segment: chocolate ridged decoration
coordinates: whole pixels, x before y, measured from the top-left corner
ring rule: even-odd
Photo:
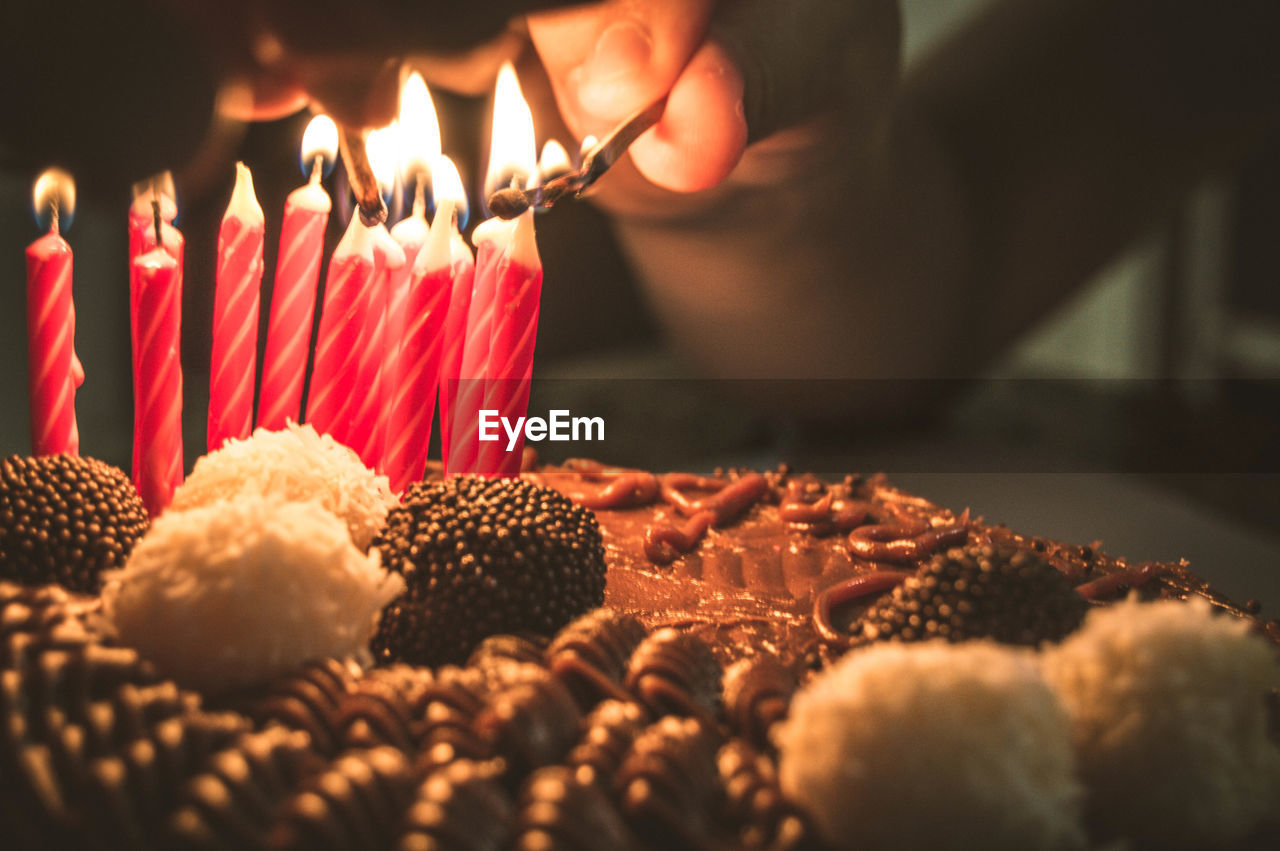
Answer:
[[[170,823],[170,839],[176,846],[198,848],[262,847],[273,824],[273,816],[299,786],[304,778],[317,772],[323,764],[304,733],[273,725],[261,731],[241,735],[233,746],[212,756],[203,771],[184,787],[181,802]]]
[[[735,828],[738,847],[750,851],[768,849],[775,851],[812,847],[817,841],[799,810],[782,796],[773,762],[741,739],[734,739],[724,744],[717,754],[716,761],[726,799],[726,817]]]
[[[502,851],[508,847],[513,833],[514,802],[495,778],[502,769],[490,763],[458,760],[431,773],[419,788],[405,815],[405,829],[401,839],[401,848],[447,848],[453,851]]]
[[[228,698],[223,702],[251,717],[257,726],[262,727],[273,722],[308,734],[314,747],[323,754],[334,755],[342,744],[338,741],[336,717],[342,697],[352,688],[361,671],[357,666],[334,659],[327,659],[306,664],[300,669],[275,681],[266,688],[265,693],[252,693]]]
[[[721,812],[723,795],[716,763],[718,735],[694,718],[666,716],[644,730],[635,742],[618,773],[616,781],[621,810],[637,836],[656,847],[669,848],[704,848],[710,845],[715,834],[714,813]]]
[[[581,738],[567,756],[565,763],[579,771],[588,770],[595,782],[610,786],[628,752],[648,721],[647,711],[633,701],[607,700],[598,704],[583,721]]]
[[[703,641],[671,628],[666,628],[650,634],[637,648],[630,659],[625,684],[627,689],[658,716],[670,713],[697,718],[709,727],[716,726],[720,714],[722,668],[709,648]]]
[[[580,715],[576,704],[566,688],[545,669],[527,666],[537,674],[499,690],[491,696],[487,706],[476,718],[474,728],[491,753],[504,759],[515,776],[522,776],[537,768],[559,761],[573,744],[578,734]]]
[[[603,848],[631,851],[637,848],[638,843],[603,788],[566,766],[550,766],[535,772],[524,785],[518,804],[516,849],[559,849],[563,851],[592,851]]]
[[[794,671],[776,658],[766,654],[742,659],[726,668],[723,679],[723,698],[726,718],[732,732],[760,748],[770,748],[768,732],[773,724],[785,717],[799,682]]]
[[[334,724],[342,745],[348,748],[371,748],[384,745],[393,747],[405,753],[413,753],[420,734],[405,691],[387,682],[366,678],[357,683],[354,690],[340,698]]]
[[[487,745],[474,729],[473,721],[483,708],[487,691],[487,683],[479,671],[448,666],[437,671],[435,680],[423,690],[414,703],[412,717],[419,719],[422,727],[418,745],[419,752],[430,765],[443,765],[459,758],[481,760],[489,756]]]
[[[647,631],[637,619],[630,615],[602,607],[576,619],[558,633],[546,650],[547,665],[570,689],[582,707],[587,708],[604,698],[627,699],[631,696],[623,686],[629,659],[647,635]]]
[[[390,847],[400,834],[403,814],[414,794],[416,785],[410,760],[400,751],[390,746],[345,752],[304,782],[301,789],[283,805],[280,816],[272,828],[266,844],[273,849],[323,849],[358,851]]]

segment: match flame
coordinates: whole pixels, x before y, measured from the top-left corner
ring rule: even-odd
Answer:
[[[327,115],[317,114],[309,122],[303,134],[300,151],[301,163],[304,174],[311,174],[316,158],[322,159],[322,172],[327,173],[336,160],[339,145],[338,138],[338,130],[335,122]]]
[[[60,225],[64,227],[68,225],[73,217],[76,200],[75,184],[70,174],[60,168],[49,168],[38,177],[33,186],[33,201],[37,222],[41,227],[48,226],[56,233]]]
[[[446,199],[454,202],[459,228],[465,227],[469,216],[469,206],[464,186],[457,167],[448,156],[442,155],[435,160],[432,172],[433,190],[436,206]]]
[[[552,138],[544,144],[538,163],[538,183],[544,183],[573,169],[567,151],[562,144]]]
[[[432,163],[441,155],[442,146],[440,129],[437,114],[429,91],[421,75],[414,71],[407,78],[400,92],[399,131],[400,150],[399,155],[401,176],[407,186],[422,175],[430,176]]]
[[[513,66],[509,62],[504,64],[497,77],[489,161],[484,186],[484,194],[486,198],[495,191],[510,185],[513,177],[525,186],[537,166],[537,151],[531,111],[523,96]]]
[[[378,182],[382,194],[386,196],[394,189],[397,173],[398,154],[400,146],[400,129],[395,121],[385,127],[369,131],[366,141],[366,149],[370,165]]]

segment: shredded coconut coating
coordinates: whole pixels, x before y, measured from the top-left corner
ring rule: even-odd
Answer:
[[[1089,819],[1106,833],[1164,847],[1228,844],[1246,837],[1269,816],[1280,817],[1280,748],[1268,736],[1265,694],[1278,680],[1274,649],[1239,619],[1213,615],[1206,600],[1167,601],[1142,604],[1134,600],[1090,612],[1083,628],[1043,654],[1043,670],[1070,713],[1081,772],[1087,786]]]
[[[210,693],[256,684],[280,676],[308,660],[364,653],[382,607],[404,589],[402,579],[380,567],[377,551],[362,555],[353,545],[342,522],[318,504],[245,496],[184,512],[165,512],[137,545],[123,569],[108,574],[103,594],[105,610],[116,626],[121,643],[132,646],[180,685]]]
[[[273,495],[291,501],[317,501],[348,524],[351,539],[361,551],[366,551],[384,522],[388,511],[397,501],[386,478],[365,467],[355,452],[327,435],[319,435],[310,424],[298,425],[291,423],[277,432],[259,428],[246,440],[229,440],[220,448],[197,460],[190,476],[176,491],[169,511],[181,511],[247,495]]]
[[[982,848],[1037,849],[1077,848],[1085,845],[1079,805],[1081,791],[1074,774],[1068,718],[1039,673],[1031,651],[1006,648],[985,640],[956,644],[932,641],[918,644],[887,643],[849,654],[795,695],[788,719],[774,729],[780,750],[779,775],[784,792],[808,811],[827,842],[841,849],[973,848],[978,837]]]

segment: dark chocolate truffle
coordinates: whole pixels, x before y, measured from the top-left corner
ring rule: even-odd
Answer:
[[[522,480],[458,476],[441,483],[415,485],[406,493],[403,504],[390,512],[386,526],[375,541],[386,568],[403,574],[408,590],[385,609],[371,648],[380,662],[400,660],[427,665],[461,663],[484,637],[505,632],[528,632],[550,636],[578,615],[603,603],[605,569],[602,537],[594,515],[557,492]]]
[[[935,555],[910,578],[870,606],[862,621],[862,635],[869,640],[893,639],[907,641],[941,638],[954,642],[978,638],[991,638],[1005,643],[1035,646],[1043,641],[1057,641],[1080,625],[1088,605],[1060,572],[1028,551],[996,548],[989,545],[970,545]]]
[[[148,528],[148,516],[134,486],[124,472],[96,459],[67,455],[33,457],[11,456],[0,462],[0,577],[31,586],[53,582],[75,591],[94,593],[101,589],[101,572],[122,567],[136,542]]]

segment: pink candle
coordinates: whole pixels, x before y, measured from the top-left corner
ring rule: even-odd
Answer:
[[[270,313],[259,402],[258,425],[271,429],[282,429],[287,420],[299,420],[304,376],[309,347],[325,230],[332,204],[329,196],[320,184],[321,169],[318,157],[308,184],[293,191],[286,200]]]
[[[140,449],[136,486],[153,518],[166,508],[183,477],[182,423],[182,378],[180,360],[181,268],[174,256],[162,248],[156,248],[135,259],[133,268],[138,285],[137,324],[135,328],[135,358],[139,365],[140,382],[135,388],[135,446]]]
[[[513,224],[496,219],[489,219],[477,227],[473,235],[477,248],[473,285],[459,365],[457,387],[451,411],[450,441],[446,466],[451,473],[495,474],[496,468],[481,468],[483,446],[479,441],[479,415],[486,402],[489,359],[497,283],[497,267]]]
[[[391,228],[390,234],[404,254],[404,263],[390,274],[387,300],[384,354],[384,371],[393,376],[396,370],[395,363],[398,357],[404,334],[411,319],[405,314],[412,281],[413,266],[428,240],[430,229],[425,217],[425,205],[420,191],[410,214]]]
[[[27,278],[28,366],[32,451],[34,455],[78,454],[79,444],[74,402],[75,389],[83,378],[74,350],[74,308],[72,296],[72,250],[58,232],[58,205],[54,194],[66,193],[73,198],[69,175],[51,169],[36,184],[37,207],[52,206],[50,232],[32,243],[26,250]],[[63,180],[68,182],[67,186],[56,185]]]
[[[497,265],[494,316],[487,373],[489,379],[484,408],[498,411],[498,416],[512,423],[527,413],[542,282],[542,269],[534,235],[533,212],[531,208],[517,219]],[[521,430],[510,449],[506,440],[487,443],[482,452],[482,468],[495,471],[502,476],[517,476],[520,471],[524,439]]]
[[[362,303],[374,272],[374,231],[361,223],[358,216],[353,215],[347,230],[330,259],[315,354],[315,360],[309,386],[306,418],[320,433],[328,433],[341,443],[351,446],[351,418],[361,352],[360,345],[364,315]]]
[[[394,491],[403,491],[411,483],[422,479],[425,470],[444,339],[443,329],[449,309],[453,277],[452,244],[454,204],[445,200],[437,210],[436,225],[412,268],[403,311],[405,322],[400,348],[387,386],[389,410],[385,469]]]
[[[129,209],[128,221],[129,241],[129,257],[131,265],[133,260],[150,249],[147,244],[154,248],[154,212],[153,201],[158,201],[160,205],[160,220],[167,224],[172,224],[177,214],[176,204],[172,195],[165,192],[163,188],[157,190],[155,183],[169,180],[166,175],[151,182],[140,193],[135,186],[135,197]]]
[[[134,261],[143,254],[156,248],[155,212],[158,206],[162,244],[178,263],[178,288],[180,293],[185,249],[184,236],[170,224],[176,217],[177,209],[173,197],[147,189],[136,197],[129,210],[130,270],[130,315],[133,385],[135,389],[135,423],[139,416],[138,389],[140,385],[139,361],[140,351],[136,336],[139,325],[138,308],[139,285]],[[139,481],[139,466],[141,458],[141,448],[138,443],[139,431],[135,428],[132,458],[132,479]]]
[[[255,196],[250,170],[242,163],[237,163],[236,183],[219,231],[210,374],[210,396],[208,412],[207,445],[210,451],[217,449],[229,438],[246,438],[252,430],[260,288],[263,269],[264,216]]]
[[[440,157],[433,173],[437,199],[450,199],[461,213],[442,222],[437,214],[437,226],[447,226],[451,232],[451,290],[448,311],[444,324],[439,385],[439,412],[441,427],[441,443],[445,474],[450,472],[451,423],[457,401],[462,355],[475,277],[475,257],[458,230],[459,218],[465,219],[466,199],[461,180],[453,163],[446,157]]]
[[[371,229],[374,236],[374,273],[365,294],[363,306],[363,328],[359,344],[360,353],[352,417],[351,445],[369,468],[381,470],[385,440],[384,395],[384,374],[385,349],[390,342],[387,332],[387,311],[392,278],[406,265],[404,252],[382,224]]]

